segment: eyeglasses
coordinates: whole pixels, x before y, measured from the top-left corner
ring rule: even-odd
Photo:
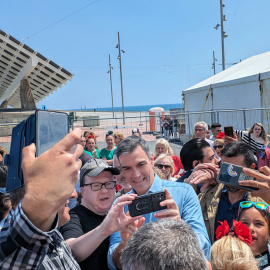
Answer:
[[[116,184],[116,182],[114,181],[108,181],[110,182],[102,183],[94,183],[84,184],[84,186],[90,186],[91,188],[91,190],[96,191],[97,191],[101,190],[104,185],[106,189],[114,189],[114,188]]]
[[[261,202],[255,202],[247,201],[243,201],[245,202],[240,202],[240,207],[243,209],[249,208],[253,206],[256,206],[254,207],[260,210],[265,210],[267,209],[269,205],[265,203]]]
[[[224,147],[224,145],[216,145],[212,147],[215,149],[219,148],[220,149]]]
[[[156,164],[155,167],[157,167],[159,169],[164,169],[162,168],[167,169],[171,168],[171,166],[170,165]]]

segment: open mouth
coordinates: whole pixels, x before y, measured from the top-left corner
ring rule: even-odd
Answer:
[[[109,199],[108,197],[104,197],[99,200],[101,201],[105,201]]]

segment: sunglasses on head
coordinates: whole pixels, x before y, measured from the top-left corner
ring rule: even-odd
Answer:
[[[168,169],[172,167],[170,165],[156,164],[155,167],[157,167],[159,169],[164,169],[162,168]]]
[[[215,149],[219,148],[220,149],[224,147],[224,145],[216,145],[212,147]]]
[[[267,209],[269,205],[263,202],[256,202],[246,201],[242,201],[244,202],[240,202],[240,207],[243,209],[251,208],[253,206],[258,209],[261,210],[267,210]]]
[[[106,134],[106,136],[112,135],[113,133],[113,131],[108,131]]]

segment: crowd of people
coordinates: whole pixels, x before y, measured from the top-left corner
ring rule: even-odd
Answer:
[[[241,270],[270,269],[270,177],[268,139],[264,128],[260,123],[256,123],[247,131],[234,130],[232,137],[224,134],[221,123],[214,123],[210,126],[204,122],[197,122],[194,127],[194,138],[184,144],[179,154],[173,152],[168,141],[168,130],[177,133],[177,129],[167,129],[168,118],[163,120],[164,137],[156,141],[154,152],[151,152],[147,143],[142,137],[139,129],[133,129],[131,136],[125,137],[119,132],[107,131],[105,137],[106,147],[101,150],[97,142],[97,135],[92,131],[81,133],[81,129],[75,129],[62,140],[42,155],[35,157],[35,144],[25,147],[22,153],[22,169],[25,185],[7,194],[4,187],[8,168],[0,165],[0,269],[142,269],[149,270],[174,269],[215,270],[226,269]],[[227,163],[243,167],[243,172],[254,180],[242,180],[237,187],[219,182],[218,177],[222,163]],[[129,207],[137,197],[149,200],[135,206],[148,208],[151,203],[146,195],[151,195],[164,190],[165,198],[159,204],[164,210],[131,217]],[[6,153],[4,148],[0,148],[0,158]],[[254,188],[250,192],[247,187]]]

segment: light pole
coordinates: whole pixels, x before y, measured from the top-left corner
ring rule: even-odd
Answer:
[[[113,98],[113,94],[112,81],[111,69],[113,69],[112,65],[111,67],[110,57],[110,53],[109,55],[109,70],[110,71],[106,72],[110,74],[110,79],[111,93],[112,106],[113,118],[115,117],[114,112]]]
[[[214,76],[216,74],[215,63],[217,60],[215,57],[215,53],[213,50],[213,60],[212,69],[214,69]]]
[[[120,35],[118,31],[118,45],[117,43],[116,48],[118,48],[119,52],[117,59],[119,59],[120,71],[120,76],[121,88],[122,104],[123,120],[123,124],[125,124],[125,117],[124,104],[123,89],[122,74],[121,57],[121,52],[124,53],[126,52],[123,50],[121,50],[120,45]]]

